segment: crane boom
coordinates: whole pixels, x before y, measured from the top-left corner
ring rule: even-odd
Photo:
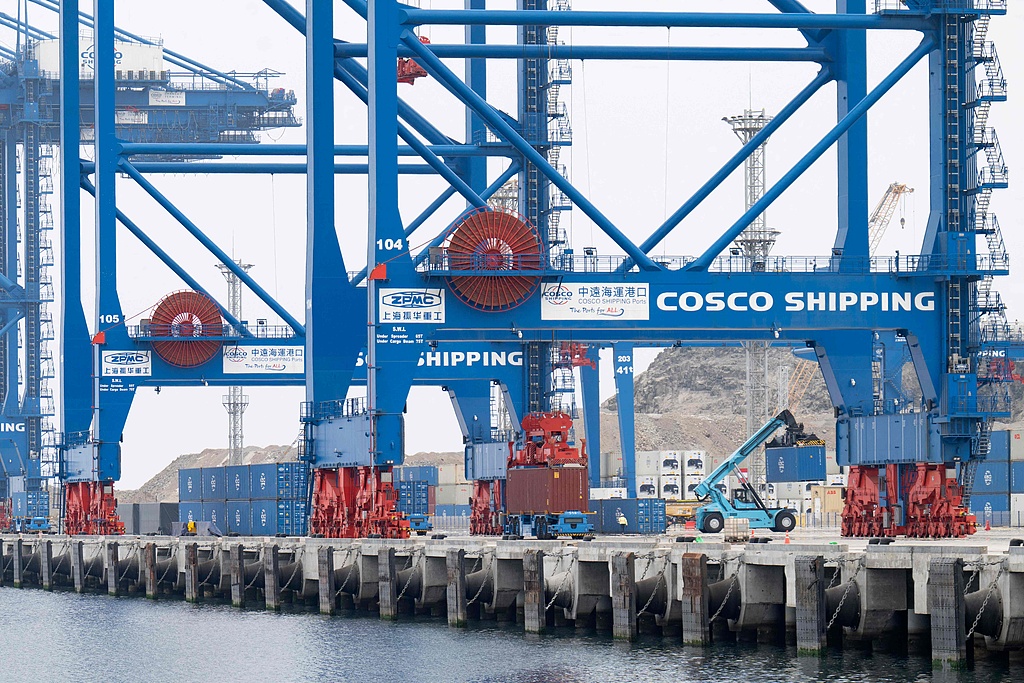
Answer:
[[[913,189],[902,183],[893,182],[874,209],[869,219],[868,229],[869,233],[869,254],[874,255],[877,247],[880,242],[891,219],[894,214],[900,198],[904,193],[913,193]]]
[[[789,410],[784,410],[767,422],[697,486],[694,492],[699,498],[703,498],[717,491],[716,486],[727,476],[729,472],[738,467],[752,453],[763,444],[781,427],[785,425],[791,428],[796,428],[798,424]]]

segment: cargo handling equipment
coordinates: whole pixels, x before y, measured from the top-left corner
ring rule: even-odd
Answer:
[[[507,507],[504,529],[507,538],[521,538],[531,535],[538,539],[554,539],[564,535],[573,538],[592,538],[595,528],[581,508],[589,502],[589,491],[585,442],[578,447],[570,444],[573,421],[569,414],[557,413],[530,413],[523,418],[523,446],[517,449],[514,443],[510,443],[506,485]]]
[[[797,423],[790,410],[784,410],[767,422],[697,486],[694,493],[699,499],[711,501],[697,509],[695,519],[697,528],[706,533],[717,533],[723,531],[725,519],[746,519],[751,529],[770,529],[777,532],[789,532],[796,527],[796,511],[786,508],[768,508],[752,484],[739,471],[740,465],[762,445],[766,443],[779,428],[786,426],[786,432],[782,440],[774,442],[766,448],[766,457],[773,447],[801,446],[805,448],[820,449],[822,460],[824,447],[815,435],[808,435],[803,432],[803,424]],[[717,488],[731,472],[738,476],[741,487],[733,492],[731,498]]]
[[[60,13],[61,83],[0,64],[21,88],[53,94],[47,106],[58,115],[65,150],[82,141],[82,92],[92,94],[94,161],[63,153],[59,158],[64,299],[60,317],[62,437],[55,439],[70,515],[81,530],[111,525],[112,487],[121,475],[121,437],[138,388],[162,386],[306,386],[299,455],[315,469],[312,528],[326,535],[408,535],[396,512],[391,470],[404,459],[404,413],[411,387],[502,383],[517,431],[525,414],[553,412],[550,351],[563,342],[615,349],[616,374],[624,448],[633,448],[632,346],[754,343],[807,349],[820,369],[835,414],[837,463],[852,470],[843,530],[848,534],[959,536],[970,533],[969,498],[977,465],[988,456],[991,424],[1012,414],[1003,374],[990,371],[987,353],[1024,356],[1024,334],[1007,324],[993,278],[1009,275],[1008,253],[990,200],[1009,183],[1007,165],[988,115],[992,105],[1007,99],[1006,81],[988,31],[990,21],[1006,12],[1006,0],[845,3],[835,13],[811,13],[797,3],[780,2],[771,13],[574,11],[562,0],[524,0],[516,10],[487,10],[480,0],[459,11],[416,8],[391,0],[306,3],[308,17],[283,0],[263,1],[306,40],[306,147],[124,139],[119,97],[134,90],[116,79],[114,0],[94,0],[94,17],[81,17],[65,3],[42,2]],[[560,155],[573,131],[558,93],[571,83],[572,60],[705,59],[705,50],[559,43],[554,29],[572,24],[648,30],[786,30],[800,47],[714,47],[722,60],[752,62],[802,61],[817,68],[762,129],[708,172],[705,182],[661,223],[617,222],[597,205],[630,200],[628,184],[595,198],[572,183]],[[236,172],[270,175],[290,170],[306,173],[307,206],[303,310],[291,313],[153,183],[154,174]],[[928,189],[929,216],[919,244],[892,256],[871,253],[868,214],[870,143],[866,116],[897,84],[918,75],[927,81]],[[123,176],[138,185],[283,322],[275,332],[261,336],[204,293],[201,283],[118,208],[114,188]],[[732,254],[771,206],[831,157],[838,198],[814,254]],[[697,251],[673,256],[658,252],[708,210],[716,189],[779,132],[792,134],[801,155],[744,212],[683,247]],[[131,254],[119,249],[120,222],[196,295],[162,301],[147,324],[133,325],[122,309],[116,265]],[[478,528],[494,530],[498,502],[511,499],[505,452],[485,438],[466,442],[488,456],[479,495]],[[511,348],[524,357],[517,380],[483,364],[443,369],[418,364],[425,354],[476,352],[481,346]],[[417,96],[452,95],[465,109],[465,135],[446,135],[398,94],[415,86]],[[287,373],[226,374],[227,357],[250,347],[303,352],[303,362]],[[368,129],[336,140],[335,80],[369,105]],[[558,216],[578,210],[618,248],[612,254],[574,244]],[[896,63],[868,82],[870,36],[914,36]],[[41,327],[31,287],[6,285],[8,311],[31,310],[24,324],[6,323],[7,359],[21,330]],[[96,196],[93,226],[95,287],[83,286],[81,189]],[[8,413],[13,434],[36,440],[41,383],[26,377],[31,401]],[[835,92],[835,117],[819,129],[793,122],[812,97]],[[404,175],[433,175],[440,194],[414,218],[402,212],[416,201]],[[79,20],[94,26],[95,78],[84,89],[79,70]],[[360,202],[338,201],[338,172],[366,177],[368,214]],[[42,283],[40,230],[28,226],[25,283]],[[365,249],[341,251],[337,228],[365,220]],[[464,45],[421,41],[430,26],[465,26]],[[516,58],[521,79],[487,79],[489,60]],[[344,20],[368,26],[364,43],[335,40],[334,27]],[[0,451],[5,467],[37,450],[12,439]],[[488,42],[494,25],[518,26],[516,47]],[[0,382],[13,409],[19,382],[10,362]],[[9,249],[3,267],[13,285],[18,250]],[[350,390],[365,381],[366,400],[350,409]],[[598,373],[580,372],[584,397],[590,394]],[[631,482],[634,460],[624,450],[623,475]],[[492,105],[513,95],[517,106],[509,113]],[[18,124],[30,136],[40,131],[33,117]],[[468,61],[460,74],[445,61],[456,55]],[[537,476],[529,467],[512,467],[512,477]],[[487,419],[483,398],[467,414]],[[597,430],[588,434],[588,448],[600,453]],[[257,157],[305,157],[288,165]],[[590,486],[601,480],[597,460],[590,469]],[[4,151],[5,169],[15,167],[18,155]],[[338,156],[367,157],[368,163],[338,162]],[[89,291],[94,299],[88,323],[83,298]],[[227,155],[248,158],[231,163],[208,158]],[[11,116],[37,110],[17,104]],[[510,196],[516,208],[491,201]]]

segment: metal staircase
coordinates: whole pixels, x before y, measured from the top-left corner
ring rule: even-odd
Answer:
[[[962,487],[962,506],[970,510],[970,501],[977,470],[981,461],[986,460],[991,450],[991,424],[988,420],[979,421],[979,428],[976,445],[976,449],[969,460],[961,465],[960,476],[960,483]]]
[[[563,147],[571,146],[572,134],[567,105],[561,99],[562,87],[572,85],[572,73],[571,62],[567,59],[553,59],[548,61],[548,69],[546,85],[547,97],[547,160],[562,176],[568,179],[567,167],[561,163],[561,152]],[[548,203],[546,211],[549,254],[552,263],[558,263],[568,242],[567,234],[560,221],[561,212],[571,210],[571,203],[566,195],[554,185],[550,185]],[[554,11],[571,11],[569,0],[552,0],[548,5],[548,9]],[[548,26],[546,33],[547,44],[552,45],[560,44],[558,38],[559,26]]]

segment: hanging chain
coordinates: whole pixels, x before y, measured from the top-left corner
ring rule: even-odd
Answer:
[[[297,573],[297,572],[301,565],[294,553],[293,555],[293,570],[291,575],[285,585],[285,587],[289,586]]]
[[[340,596],[341,594],[347,586],[356,566],[356,565],[350,562],[350,558],[352,553],[352,546],[349,546],[346,550],[342,564],[349,567],[344,583],[335,591],[335,597]]]
[[[636,559],[647,559],[642,573],[638,581],[643,581],[646,577],[647,573],[652,565],[654,558],[654,553],[653,551],[637,557]]]
[[[425,557],[425,549],[418,549],[414,551],[410,561],[412,571],[410,571],[409,575],[401,591],[396,598],[396,603],[403,598],[419,565],[421,557]]]
[[[981,571],[986,567],[999,565],[1003,565],[1003,559],[987,562],[982,561],[966,563],[964,565],[964,570],[970,571],[971,573],[964,590],[964,598],[968,595],[975,579],[980,577]]]
[[[59,555],[57,564],[51,569],[52,574],[56,574],[60,568],[63,562],[65,557],[70,554],[70,546],[71,544],[69,540],[63,546],[63,550],[61,550]]]
[[[826,590],[833,588],[837,584],[841,574],[841,560],[839,556],[832,558],[823,558],[826,563],[830,561],[836,561],[836,570],[833,574],[828,586],[827,585]]]
[[[211,565],[210,570],[206,578],[201,581],[197,587],[197,588],[207,584],[210,579],[211,579],[214,572],[218,567],[218,562],[211,557]]]
[[[857,575],[865,562],[865,557],[861,556],[857,561],[856,567],[852,575],[846,584],[846,588],[838,604],[836,609],[826,627],[826,631],[832,627],[838,617],[845,602],[854,584]]]
[[[118,581],[119,584],[124,581],[128,574],[128,571],[131,567],[131,558],[135,556],[138,551],[138,545],[137,543],[132,547],[131,551],[125,559],[125,569]]]
[[[260,571],[262,567],[258,567],[254,573],[252,580],[247,584],[243,590],[243,593],[253,587],[258,580],[264,573]],[[262,565],[263,559],[263,550],[261,546],[257,550],[257,554],[256,563]]]
[[[169,573],[173,565],[176,569],[176,561],[172,566],[171,559],[176,559],[178,546],[174,544],[171,548],[172,551],[168,558],[168,563],[166,567],[162,576],[158,579],[156,583],[158,585],[164,581]]]
[[[966,640],[970,640],[973,636],[983,614],[998,582],[1005,569],[1000,561],[1000,567],[995,578],[989,586],[982,604],[966,636]]]
[[[971,591],[970,590],[975,579],[980,573],[980,571],[972,571],[965,586],[965,589],[963,595],[966,598]]]
[[[545,612],[550,609],[567,583],[571,576],[572,569],[577,560],[577,556],[574,554],[562,580],[551,599],[545,608]]]
[[[489,558],[487,566],[484,570],[485,573],[484,578],[479,587],[475,595],[466,604],[467,607],[475,603],[475,602],[480,596],[485,586],[491,578],[491,573],[490,571],[494,561],[494,555],[489,553]],[[482,552],[481,555],[478,559],[482,560]]]
[[[641,616],[646,613],[647,609],[651,604],[659,589],[664,581],[668,563],[665,564],[659,573],[656,584],[643,608],[637,613],[637,617]]]
[[[737,573],[733,573],[731,577],[731,581],[727,592],[723,600],[715,614],[709,619],[708,624],[712,623],[718,618],[725,608],[734,589],[738,583],[738,577]]]

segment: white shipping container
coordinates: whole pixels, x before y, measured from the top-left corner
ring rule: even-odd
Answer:
[[[620,498],[618,499],[626,498],[627,490],[624,488],[618,488],[610,487],[604,488],[590,489],[590,500],[606,500]]]
[[[1009,456],[1011,461],[1024,461],[1024,433],[1020,430],[1010,430],[1009,437],[1009,448],[1010,452]]]
[[[1011,526],[1017,526],[1024,523],[1024,493],[1012,493],[1010,496],[1010,500]]]
[[[468,484],[440,484],[436,489],[436,504],[441,505],[469,505],[472,493],[472,487]]]
[[[659,496],[658,477],[654,476],[636,476],[637,490],[637,494],[638,498],[655,498]]]
[[[826,451],[826,474],[830,475],[834,474],[838,474],[841,472],[841,468],[838,463],[836,453],[833,451]]]
[[[704,472],[708,461],[707,453],[702,451],[684,451],[680,458],[684,471],[689,472]]]
[[[675,475],[665,475],[660,478],[660,491],[661,497],[667,500],[683,500],[683,494],[682,477]]]
[[[438,485],[466,483],[464,465],[442,465],[437,467],[438,473]]]
[[[832,474],[827,476],[827,485],[832,486],[845,486],[847,482],[847,476],[844,474]]]
[[[623,465],[621,453],[609,451],[601,454],[601,472],[604,477],[622,476],[623,472]]]
[[[124,73],[131,71],[136,74],[140,72],[155,72],[159,74],[164,70],[162,46],[115,41],[114,45],[115,69]],[[41,40],[34,45],[34,55],[38,62],[40,71],[60,75],[59,40]],[[79,61],[80,77],[93,78],[94,56],[93,38],[91,32],[84,32],[79,38],[81,47]]]
[[[682,472],[680,460],[677,453],[668,451],[664,451],[661,455],[659,468],[660,467],[660,475],[680,475]]]
[[[636,453],[635,464],[635,476],[659,476],[661,472],[661,451],[645,451]]]

